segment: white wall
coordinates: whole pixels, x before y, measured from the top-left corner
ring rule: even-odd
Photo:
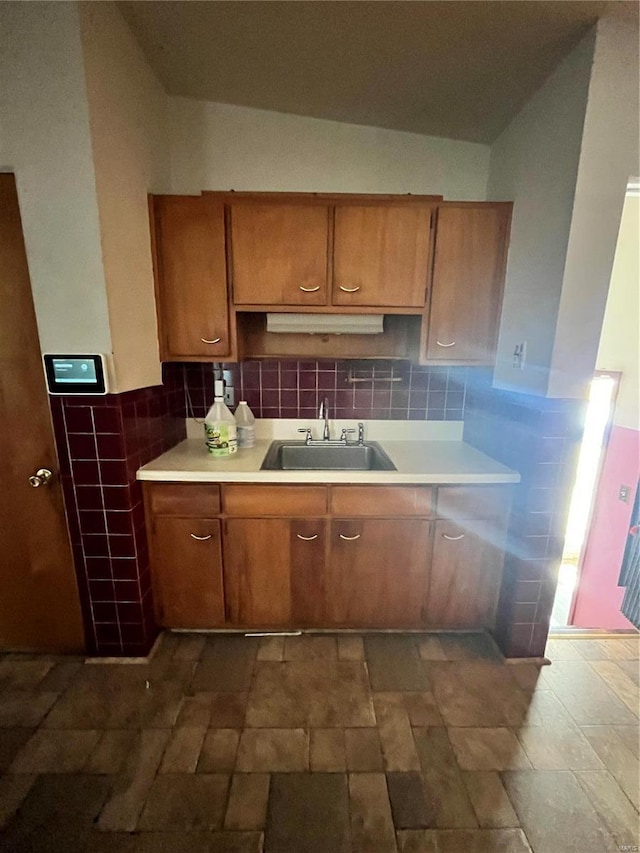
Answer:
[[[165,132],[167,98],[115,5],[110,3],[81,3],[80,17],[103,256],[117,386],[122,391],[161,383],[161,368],[159,360],[147,197],[148,192],[162,192],[168,189],[168,150]]]
[[[598,22],[592,78],[590,85],[561,299],[557,322],[548,395],[554,397],[583,397],[594,370],[628,177],[640,174],[639,155],[639,74],[637,9],[627,18],[626,4],[611,4],[611,11]]]
[[[565,59],[536,94],[529,101],[492,146],[488,192],[489,198],[514,201],[512,228],[494,382],[497,386],[540,394],[546,393],[569,234],[594,45],[593,31]],[[524,370],[513,370],[512,355],[516,343],[527,341],[527,356]]]
[[[87,351],[112,352],[100,244],[100,234],[77,8],[73,3],[0,3],[0,170],[15,172],[41,346],[44,351]]]
[[[169,100],[171,159],[171,190],[176,193],[197,193],[204,190],[308,191],[329,192],[442,194],[449,199],[485,200],[490,148],[483,145],[303,117],[255,109],[175,97]]]
[[[640,202],[640,196],[627,194],[624,204],[598,352],[596,364],[598,370],[618,371],[622,373],[613,421],[618,426],[640,431]]]

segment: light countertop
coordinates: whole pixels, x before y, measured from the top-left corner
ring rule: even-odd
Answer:
[[[208,454],[202,438],[189,438],[139,469],[137,478],[144,481],[171,482],[323,483],[378,484],[492,484],[520,482],[520,475],[461,440],[390,440],[371,436],[371,440],[377,440],[396,466],[397,471],[261,471],[260,467],[271,443],[271,439],[258,439],[254,448],[240,450],[230,458],[214,459]]]

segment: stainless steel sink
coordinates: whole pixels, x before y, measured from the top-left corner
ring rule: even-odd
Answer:
[[[393,471],[397,470],[389,457],[377,442],[367,442],[363,444],[307,444],[303,441],[273,441],[261,466],[261,470],[316,470]]]

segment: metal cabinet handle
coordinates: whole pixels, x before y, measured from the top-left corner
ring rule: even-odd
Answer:
[[[218,338],[211,340],[206,339],[202,338],[201,339],[202,342],[208,344],[216,344],[220,342],[222,337],[218,337]]]
[[[212,535],[211,534],[203,536],[199,536],[195,534],[191,533],[190,535],[192,539],[199,541],[206,541],[211,539]]]
[[[303,286],[299,286],[299,288],[302,292],[309,293],[316,292],[320,290],[320,286],[317,286],[309,288]]]
[[[314,540],[318,538],[318,534],[315,534],[311,536],[304,536],[300,534],[296,534],[297,538],[304,541],[310,541]]]
[[[450,347],[455,346],[456,342],[455,341],[450,343],[443,343],[438,340],[436,340],[436,344],[441,347],[447,348]]]
[[[360,290],[360,286],[357,286],[353,288],[348,288],[343,286],[339,286],[340,290],[346,293],[354,293]]]
[[[457,541],[463,539],[465,536],[465,534],[461,534],[457,536],[450,536],[446,534],[442,534],[443,538],[450,541]]]
[[[36,488],[48,485],[53,475],[51,470],[45,468],[41,468],[36,471],[37,472],[29,477],[29,482],[32,487]]]
[[[340,538],[346,541],[353,541],[358,540],[361,536],[361,534],[357,534],[354,536],[346,536],[342,534],[338,534]]]

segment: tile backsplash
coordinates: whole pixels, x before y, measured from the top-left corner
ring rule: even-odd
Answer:
[[[223,364],[224,369],[230,371],[233,378],[236,402],[246,400],[257,417],[272,418],[300,418],[317,417],[320,401],[328,396],[331,417],[349,419],[441,420],[463,420],[468,372],[476,368],[456,367],[426,367],[400,362],[387,365],[392,381],[381,377],[371,381],[349,383],[350,363],[341,361],[254,360],[235,364]],[[171,371],[181,371],[185,392],[184,416],[203,418],[213,401],[213,368],[211,364],[190,363],[171,365]],[[358,377],[366,376],[369,366],[360,366]]]

